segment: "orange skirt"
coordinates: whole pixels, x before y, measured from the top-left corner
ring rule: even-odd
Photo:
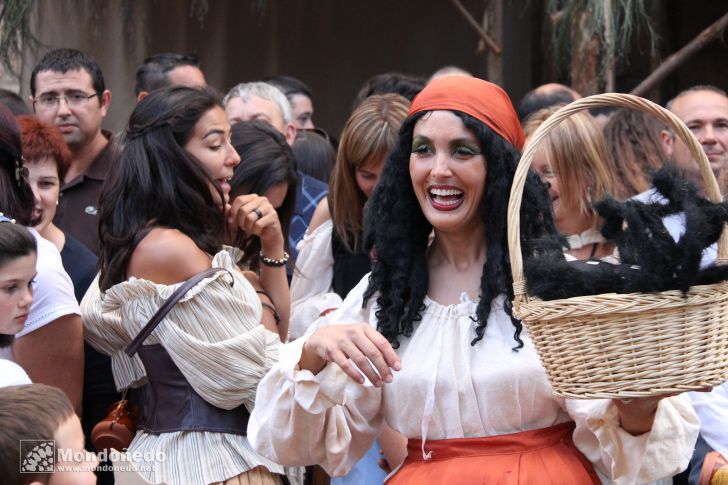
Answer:
[[[422,455],[421,440],[411,438],[408,442],[408,455],[399,470],[387,481],[387,485],[435,484],[454,484],[459,483],[511,485],[539,484],[548,485],[570,485],[601,484],[593,466],[573,444],[572,436],[575,426],[572,421],[551,427],[512,434],[478,438],[469,438],[426,441],[425,451],[432,452],[430,460],[424,460]]]

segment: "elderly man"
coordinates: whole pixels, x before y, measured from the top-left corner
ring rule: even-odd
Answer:
[[[296,137],[296,127],[292,121],[292,113],[290,104],[283,92],[272,85],[264,82],[250,82],[236,85],[225,97],[223,102],[227,116],[231,123],[252,120],[261,120],[270,124],[278,131],[283,134],[288,144],[292,145]],[[297,243],[303,238],[317,204],[326,195],[328,188],[326,184],[317,180],[298,171],[298,178],[295,213],[291,223],[289,238],[289,244],[292,256],[295,260]]]
[[[38,119],[44,123],[58,126],[72,154],[68,170],[62,185],[54,222],[60,229],[74,237],[97,255],[99,250],[97,208],[102,186],[118,156],[119,150],[110,133],[102,129],[102,123],[107,114],[111,101],[111,92],[106,89],[101,69],[94,59],[78,50],[70,49],[56,49],[46,54],[34,68],[30,80],[31,104]]]

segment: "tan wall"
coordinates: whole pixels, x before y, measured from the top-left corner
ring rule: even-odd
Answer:
[[[119,132],[134,106],[133,86],[135,69],[147,55],[163,51],[196,52],[210,83],[224,92],[238,82],[260,79],[273,74],[289,74],[307,82],[314,92],[315,122],[336,135],[347,118],[354,95],[367,77],[390,70],[426,76],[445,64],[457,64],[481,77],[488,78],[486,55],[476,53],[478,37],[448,0],[37,0],[33,31],[45,45],[39,52],[25,51],[20,87],[27,98],[30,72],[42,53],[54,47],[74,47],[90,53],[99,61],[114,97],[106,127]],[[527,90],[543,82],[564,81],[556,78],[549,54],[548,38],[542,37],[545,0],[460,0],[480,23],[486,4],[497,4],[502,12],[502,61],[490,65],[501,66],[502,72],[492,78],[500,80],[516,104]],[[680,0],[655,0],[664,17],[657,22],[661,41],[660,58],[671,54],[726,11],[722,1],[695,0],[688,5]],[[679,90],[696,83],[715,83],[726,90],[728,48],[724,42],[714,42],[673,74],[653,94],[656,101],[664,102]],[[629,90],[652,70],[645,45],[634,51],[630,63],[618,68],[617,90]],[[196,13],[204,6],[210,7],[201,22]]]
[[[196,52],[211,84],[224,91],[238,82],[253,80],[279,73],[295,76],[309,84],[314,93],[316,123],[336,134],[348,115],[354,95],[364,81],[372,75],[391,70],[426,76],[444,64],[456,64],[482,77],[486,76],[486,56],[474,53],[479,39],[448,0],[441,0],[233,0],[155,0],[135,1],[113,0],[38,0],[35,31],[47,47],[76,47],[93,55],[101,65],[113,99],[107,127],[116,132],[122,128],[134,104],[133,78],[137,65],[149,54],[165,51]],[[29,73],[42,52],[26,53],[22,79],[23,92],[27,96]],[[485,6],[480,0],[464,0],[464,4],[480,21]],[[190,14],[190,8],[206,4],[210,7],[202,22]],[[530,73],[530,57],[521,52],[511,57],[511,63],[525,65]],[[529,1],[506,1],[514,10]],[[530,76],[510,76],[519,80],[528,88]]]

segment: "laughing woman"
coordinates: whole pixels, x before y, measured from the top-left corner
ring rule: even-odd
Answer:
[[[699,425],[686,396],[635,399],[630,401],[564,399],[554,395],[525,327],[511,316],[512,283],[506,241],[506,206],[523,139],[517,116],[506,94],[495,85],[474,78],[446,77],[433,80],[414,100],[394,151],[387,161],[368,213],[367,248],[375,247],[377,258],[371,273],[352,290],[340,308],[317,322],[304,336],[282,348],[280,362],[265,376],[258,389],[258,399],[268,404],[254,409],[249,427],[250,442],[263,455],[285,464],[318,463],[335,476],[346,472],[369,447],[382,420],[409,439],[407,459],[388,481],[393,484],[448,483],[543,483],[548,484],[641,483],[672,475],[687,466]],[[525,239],[553,230],[546,191],[534,173],[528,177],[522,211]]]
[[[279,333],[285,335],[286,329],[277,327],[269,312],[263,312],[256,290],[236,267],[235,250],[222,247],[225,226],[260,237],[264,260],[284,260],[282,231],[274,210],[265,198],[254,195],[240,196],[227,205],[230,188],[228,181],[240,159],[230,142],[231,128],[217,96],[210,91],[179,87],[153,92],[136,106],[128,124],[126,142],[114,181],[103,198],[100,210],[101,272],[82,302],[86,338],[92,345],[111,356],[115,380],[119,391],[149,381],[144,423],[129,447],[129,455],[147,458],[164,452],[165,462],[139,462],[140,472],[148,482],[174,485],[224,483],[279,484],[283,468],[252,451],[245,436],[248,413],[252,408],[258,382],[278,357]],[[225,269],[203,279],[184,295],[145,341],[141,351],[130,359],[123,351],[181,282],[211,267]],[[264,266],[260,281],[287,284],[284,266]]]

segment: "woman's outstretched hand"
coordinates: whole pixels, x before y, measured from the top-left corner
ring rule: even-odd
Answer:
[[[375,387],[380,387],[385,383],[391,382],[393,378],[392,371],[400,371],[401,363],[396,353],[388,341],[370,325],[365,323],[355,324],[329,325],[317,329],[308,339],[304,345],[302,355],[299,364],[300,368],[309,370],[315,374],[321,371],[328,362],[335,363],[351,378],[360,384],[365,384],[364,375]]]

